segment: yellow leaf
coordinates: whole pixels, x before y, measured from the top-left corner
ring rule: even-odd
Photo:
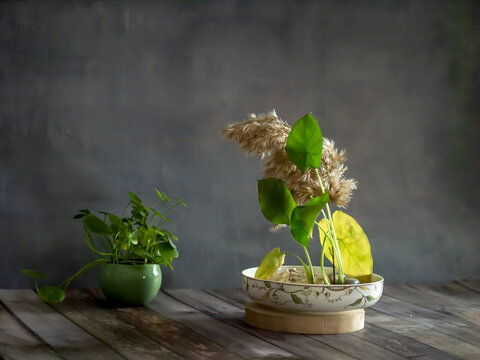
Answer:
[[[255,274],[255,278],[262,279],[266,279],[270,276],[274,274],[284,263],[285,253],[280,252],[280,247],[276,247],[264,257]]]
[[[360,276],[371,275],[373,270],[373,262],[370,245],[367,237],[360,225],[350,216],[339,210],[334,213],[332,218],[342,260],[343,267],[345,274],[356,277]],[[332,247],[328,239],[325,244],[326,248],[325,254],[328,260],[332,261],[332,257],[330,251]],[[328,231],[328,227],[326,219],[321,219],[320,224],[324,230]],[[320,238],[323,244],[325,236],[324,232],[320,232]]]

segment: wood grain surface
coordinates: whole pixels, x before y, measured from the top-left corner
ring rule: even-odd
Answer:
[[[480,300],[479,279],[474,279],[439,284],[386,286],[384,296],[374,307],[366,310],[365,329],[350,334],[330,335],[307,335],[272,332],[251,327],[244,322],[244,307],[248,300],[240,289],[195,290],[191,289],[174,289],[161,291],[152,303],[145,307],[128,306],[108,301],[99,290],[70,290],[64,303],[48,305],[40,301],[33,290],[0,290],[0,359],[46,359],[250,359],[290,358],[299,359],[338,359],[342,360],[363,359],[478,359],[480,352],[480,326],[479,322]]]

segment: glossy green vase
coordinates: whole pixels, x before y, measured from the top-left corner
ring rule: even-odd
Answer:
[[[112,300],[118,301],[134,305],[146,305],[156,296],[160,288],[162,279],[161,270],[159,264],[132,265],[118,264],[106,264],[102,270],[100,277],[101,288],[106,297]]]

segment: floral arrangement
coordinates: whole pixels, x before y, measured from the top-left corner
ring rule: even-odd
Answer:
[[[350,216],[340,210],[332,212],[330,204],[344,209],[351,200],[353,190],[358,186],[354,179],[346,178],[346,150],[337,150],[333,141],[323,137],[322,133],[317,121],[311,114],[307,114],[296,122],[293,127],[281,120],[274,110],[266,114],[250,114],[248,120],[230,126],[220,134],[225,138],[234,141],[245,154],[257,156],[264,161],[264,178],[258,181],[258,197],[261,210],[266,219],[272,222],[274,231],[288,226],[293,237],[304,249],[306,262],[296,254],[292,254],[303,264],[305,280],[309,283],[338,284],[361,281],[368,282],[373,271],[373,264],[369,241],[359,224]],[[288,281],[292,276],[278,273],[286,254],[277,247],[264,257],[254,277],[261,279],[281,279]],[[317,227],[321,246],[320,273],[315,272],[309,255],[310,243],[315,225]],[[326,257],[334,266],[330,274],[323,264]]]

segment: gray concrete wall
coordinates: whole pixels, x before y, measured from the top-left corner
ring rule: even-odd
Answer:
[[[360,182],[348,212],[358,220],[370,238],[374,257],[374,270],[391,282],[427,282],[480,275],[479,216],[479,135],[480,55],[479,6],[469,1],[362,1],[275,1],[49,2],[0,2],[0,287],[28,287],[32,283],[18,273],[22,266],[47,271],[59,282],[93,257],[84,242],[82,226],[71,218],[80,208],[119,211],[127,200],[126,191],[134,191],[147,200],[154,200],[154,187],[180,197],[191,206],[172,214],[182,256],[174,262],[175,272],[164,270],[165,287],[239,287],[239,271],[258,264],[264,254],[275,246],[302,253],[287,231],[271,234],[256,201],[256,179],[262,176],[260,161],[244,157],[236,147],[217,136],[228,123],[242,120],[250,112],[264,112],[274,108],[282,118],[291,122],[311,111],[319,120],[324,134],[349,151],[348,174]],[[73,286],[98,286],[95,271],[74,282]],[[312,256],[318,264],[320,248],[314,243]]]

